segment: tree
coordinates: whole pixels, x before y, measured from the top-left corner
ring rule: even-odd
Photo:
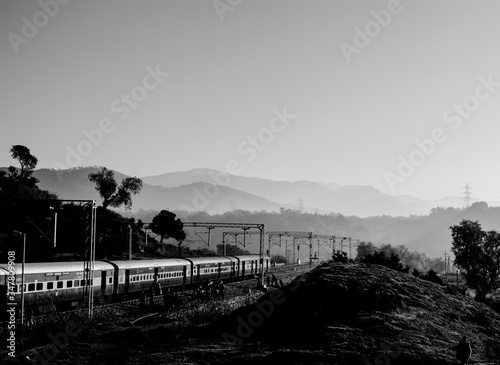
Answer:
[[[398,255],[393,252],[389,254],[381,248],[375,251],[375,253],[364,256],[360,261],[360,262],[368,264],[374,264],[386,266],[390,268],[404,273],[409,273],[410,267],[402,264]]]
[[[454,262],[464,275],[467,283],[470,287],[476,290],[476,300],[482,302],[486,302],[486,294],[500,286],[498,281],[500,274],[500,234],[495,231],[484,232],[478,222],[464,219],[459,225],[451,226],[452,236],[452,250],[455,256]]]
[[[163,210],[153,218],[152,222],[149,227],[153,233],[160,235],[160,243],[163,243],[164,238],[171,238],[175,239],[178,243],[178,256],[181,257],[181,248],[182,244],[186,238],[186,234],[183,228],[183,224],[179,218],[176,218],[175,214],[167,210]]]
[[[358,261],[362,261],[365,257],[369,255],[372,255],[378,250],[372,242],[367,242],[361,241],[357,247],[357,255],[356,260]]]
[[[102,199],[102,206],[105,210],[109,206],[114,207],[118,207],[124,204],[126,209],[130,209],[132,205],[131,195],[139,193],[142,188],[143,184],[141,179],[134,177],[130,177],[124,178],[119,186],[114,177],[114,172],[104,167],[99,171],[88,175],[89,180],[97,185],[95,188],[99,193]]]
[[[15,166],[9,166],[8,170],[9,172],[9,178],[16,182],[25,184],[23,185],[34,187],[38,183],[37,179],[31,176],[37,164],[38,160],[35,156],[31,154],[30,149],[22,145],[13,145],[10,151],[12,158],[17,159],[21,167],[20,172]]]
[[[333,261],[336,262],[341,263],[345,263],[349,262],[349,257],[348,259],[347,253],[339,250],[336,250],[332,256]]]
[[[225,254],[226,256],[233,255],[247,255],[251,254],[250,252],[234,245],[230,244],[226,244],[225,247]],[[219,255],[224,255],[224,244],[217,244],[216,247],[216,253]]]
[[[440,285],[444,285],[444,282],[434,270],[429,270],[425,275],[421,275],[421,279],[429,281]]]

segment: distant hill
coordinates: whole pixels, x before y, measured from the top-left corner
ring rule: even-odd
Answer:
[[[338,184],[329,184],[306,181],[289,182],[285,181],[276,181],[258,178],[241,176],[224,173],[216,170],[203,168],[183,171],[167,173],[159,175],[142,177],[141,179],[151,185],[158,185],[166,187],[173,187],[200,182],[222,185],[265,198],[269,200],[283,204],[289,204],[296,205],[298,198],[308,199],[325,193],[340,187]]]
[[[271,180],[233,175],[227,175],[213,169],[196,169],[187,171],[172,172],[159,175],[142,177],[144,186],[140,194],[133,197],[132,211],[165,209],[194,211],[203,210],[212,215],[234,210],[261,211],[279,211],[281,207],[289,209],[299,209],[299,198],[302,198],[302,211],[321,214],[337,213],[362,217],[389,215],[396,216],[427,215],[434,207],[461,207],[463,201],[458,197],[447,197],[434,201],[428,201],[408,196],[391,196],[383,193],[372,186],[343,186],[321,182],[302,181],[292,182]],[[99,166],[74,168],[65,170],[39,169],[33,173],[40,181],[40,188],[53,192],[65,199],[100,199],[93,184],[88,181],[88,174],[101,168]],[[125,177],[122,173],[115,171],[115,175],[118,181]],[[496,207],[500,203],[488,202]]]
[[[159,210],[163,209],[196,211],[205,210],[214,213],[221,213],[235,208],[253,211],[267,210],[277,212],[282,205],[254,195],[228,187],[218,186],[203,182],[191,183],[187,185],[172,187],[153,186],[143,181],[143,187],[140,193],[132,197],[132,210],[147,209]],[[39,169],[34,172],[34,176],[40,180],[38,185],[42,189],[56,193],[62,199],[93,199],[101,201],[93,183],[88,180],[88,174],[99,171],[100,167],[84,167],[58,171],[50,169]],[[127,175],[115,171],[115,177],[118,182]]]

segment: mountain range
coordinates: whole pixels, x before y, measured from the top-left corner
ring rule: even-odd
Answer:
[[[132,211],[169,209],[167,210],[205,211],[211,214],[218,214],[235,209],[253,211],[278,211],[282,208],[322,214],[333,213],[363,217],[382,215],[399,216],[421,215],[429,213],[430,209],[437,207],[461,207],[462,199],[458,197],[449,197],[434,201],[429,201],[407,196],[391,196],[383,193],[372,186],[342,186],[338,184],[307,181],[287,182],[226,174],[216,170],[202,168],[185,171],[171,172],[159,175],[140,177],[144,183],[140,193],[132,197],[133,202]],[[62,199],[93,199],[101,201],[94,184],[88,180],[88,174],[98,171],[100,166],[74,168],[65,170],[41,169],[34,170],[34,176],[39,179],[39,187],[55,193]],[[115,171],[115,179],[120,182],[126,175]]]

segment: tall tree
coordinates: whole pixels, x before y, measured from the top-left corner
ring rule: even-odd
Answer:
[[[167,210],[163,210],[153,218],[152,222],[149,226],[153,233],[160,235],[160,242],[163,243],[164,238],[171,238],[175,239],[178,243],[178,256],[181,257],[181,248],[182,244],[186,238],[186,234],[183,227],[183,224],[179,218],[176,218],[175,214]]]
[[[96,184],[96,189],[103,200],[102,205],[105,210],[109,206],[114,208],[124,205],[126,209],[130,209],[132,205],[132,200],[131,195],[139,193],[142,188],[143,184],[141,179],[134,177],[130,177],[124,178],[119,186],[114,177],[114,172],[104,167],[101,170],[95,173],[91,173],[88,177],[90,181]]]
[[[463,273],[467,283],[470,287],[476,290],[476,301],[485,302],[487,294],[500,286],[498,280],[500,276],[500,234],[495,231],[484,232],[478,222],[464,219],[460,224],[450,227],[452,234],[452,250],[455,256],[455,264]]]
[[[13,145],[10,151],[12,158],[17,159],[21,167],[19,171],[19,169],[13,166],[9,166],[8,170],[9,172],[9,178],[24,185],[34,187],[38,181],[37,179],[31,176],[37,164],[38,160],[34,155],[32,155],[29,148],[22,145]]]

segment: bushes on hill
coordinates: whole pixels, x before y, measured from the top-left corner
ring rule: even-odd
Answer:
[[[374,253],[365,255],[360,261],[360,262],[369,264],[373,264],[382,265],[401,272],[408,273],[410,268],[409,266],[406,266],[401,263],[399,256],[394,253],[390,253],[389,255],[382,251],[378,250]]]

